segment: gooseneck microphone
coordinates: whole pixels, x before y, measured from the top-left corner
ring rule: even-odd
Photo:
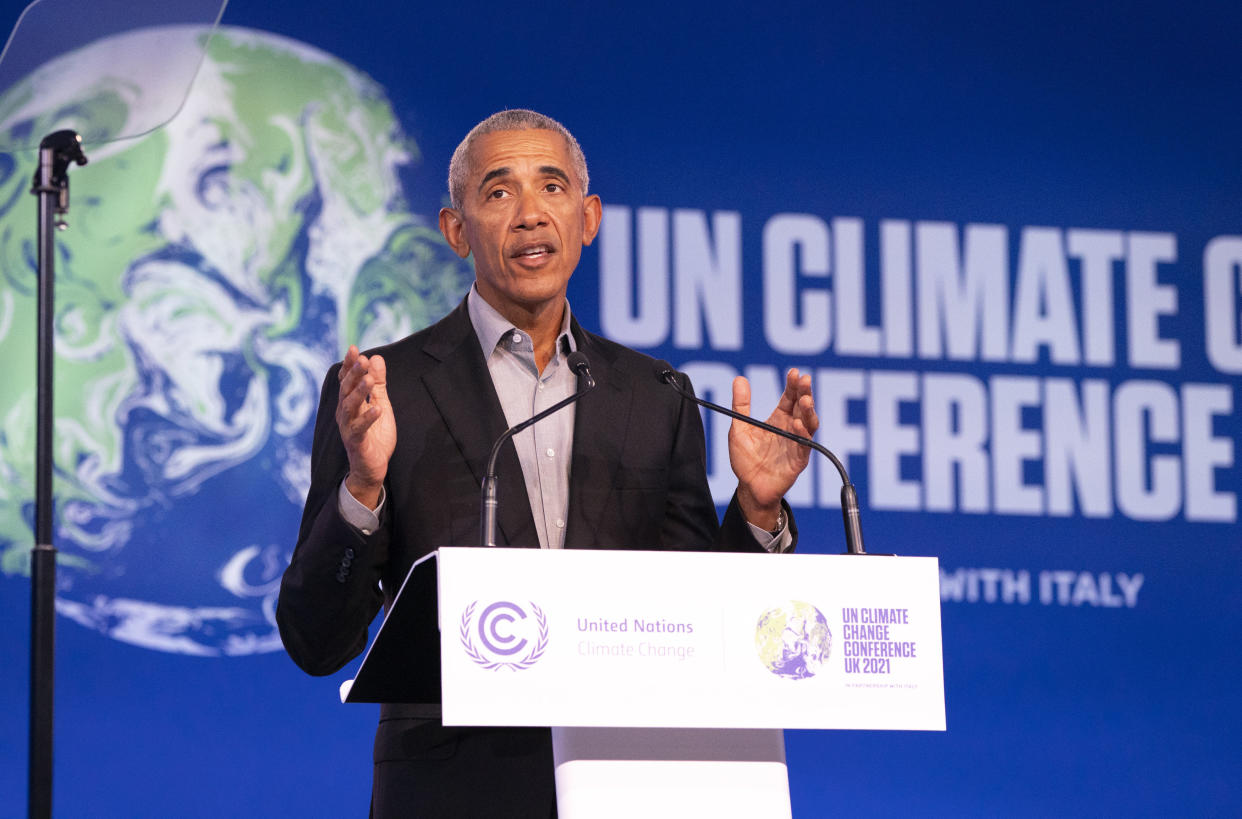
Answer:
[[[580,351],[573,351],[567,358],[567,363],[570,369],[576,374],[578,381],[578,389],[580,394],[595,387],[595,381],[590,371],[589,362],[586,355]]]
[[[860,512],[855,488],[851,482],[844,466],[835,454],[819,443],[809,438],[795,434],[737,412],[731,409],[699,398],[679,383],[678,374],[667,361],[656,361],[655,372],[659,380],[668,384],[684,398],[706,408],[760,428],[810,448],[826,456],[836,468],[842,478],[841,502],[844,523],[847,554],[865,555],[860,520]]]
[[[566,359],[568,367],[577,375],[577,390],[570,396],[505,431],[495,442],[490,453],[481,489],[481,546],[496,547],[496,525],[498,508],[496,464],[503,444],[522,431],[575,402],[596,386],[590,371],[589,360],[582,351],[573,351]]]

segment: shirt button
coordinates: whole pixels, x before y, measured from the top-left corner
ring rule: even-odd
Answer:
[[[537,389],[541,391],[545,388],[545,384],[541,381],[538,385]]]
[[[520,333],[514,332],[511,338],[514,344],[520,344],[522,341],[522,337]]]
[[[555,521],[555,525],[559,528],[564,528],[565,524],[564,520],[559,518]]]
[[[555,456],[555,450],[552,448],[547,448],[546,451],[546,455],[551,458]]]

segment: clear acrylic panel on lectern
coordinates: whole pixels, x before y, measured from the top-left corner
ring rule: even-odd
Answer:
[[[169,121],[182,106],[227,0],[35,0],[20,15],[0,55],[0,151],[13,152],[37,148],[44,135],[68,128],[80,134],[85,148],[149,133]]]

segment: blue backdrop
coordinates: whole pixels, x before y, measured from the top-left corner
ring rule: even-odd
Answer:
[[[337,704],[336,687],[357,665],[324,680],[304,676],[270,640],[271,586],[294,543],[307,400],[340,345],[419,327],[459,296],[463,272],[421,228],[434,223],[451,149],[474,122],[502,107],[531,107],[562,119],[581,141],[606,210],[604,231],[571,281],[570,302],[583,324],[684,367],[718,401],[734,373],[751,375],[765,412],[786,366],[814,372],[826,446],[845,451],[861,493],[868,550],[940,557],[948,730],[944,733],[789,732],[787,744],[795,815],[1223,815],[1238,812],[1242,595],[1237,513],[1242,311],[1242,111],[1237,104],[1242,8],[1230,3],[1038,3],[832,4],[632,3],[625,7],[232,1],[222,24],[287,37],[346,63],[340,88],[262,54],[302,48],[231,29],[214,60],[221,78],[239,64],[290,91],[267,98],[231,91],[233,121],[204,102],[183,111],[152,172],[131,155],[73,172],[86,215],[66,236],[68,269],[121,282],[90,319],[115,330],[126,398],[105,403],[118,441],[98,445],[89,393],[60,408],[79,449],[61,467],[59,535],[72,542],[59,621],[55,803],[60,816],[364,815],[376,709]],[[31,465],[20,460],[34,356],[5,358],[4,515],[0,686],[0,815],[24,814],[29,588],[20,556]],[[214,218],[227,209],[249,226],[268,212],[212,199],[220,167],[256,184],[299,165],[315,168],[291,196],[269,185],[271,212],[301,221],[245,246],[231,275],[228,222],[194,221],[168,168],[196,165],[190,191]],[[1,342],[12,343],[29,300],[29,255],[14,237],[35,214],[17,154],[6,158]],[[794,494],[804,552],[843,550],[835,474],[816,467]],[[119,272],[94,273],[91,238],[122,235],[108,198],[128,173],[147,180]],[[319,247],[334,229],[382,239],[356,259],[342,296],[332,278],[351,250]],[[264,118],[294,98],[345,95],[356,118],[316,121],[316,103],[298,103],[287,119]],[[297,261],[299,332],[274,332],[273,307],[294,290],[280,259]],[[368,196],[402,224],[408,244],[383,243],[392,224],[366,221]],[[177,310],[166,300],[181,284],[154,259],[197,271]],[[414,296],[377,283],[410,267],[423,271]],[[264,156],[276,133],[298,133],[306,152]],[[72,376],[88,383],[103,354],[78,356]],[[166,352],[190,337],[207,338],[185,362]],[[95,451],[112,453],[118,464],[87,475]],[[727,495],[727,467],[712,459],[713,486]],[[378,177],[350,162],[383,154]],[[188,154],[208,122],[220,132]],[[250,201],[235,178],[220,193]],[[176,323],[200,308],[213,318]]]

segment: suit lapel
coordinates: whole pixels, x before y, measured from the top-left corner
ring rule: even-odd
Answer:
[[[588,548],[598,545],[597,530],[610,496],[616,473],[620,467],[629,423],[630,406],[628,376],[613,366],[612,358],[607,351],[592,341],[574,321],[571,328],[579,349],[587,354],[597,387],[577,402],[570,479],[568,522],[565,544],[567,548]]]
[[[477,483],[481,485],[492,446],[507,428],[503,412],[463,300],[450,316],[438,325],[424,347],[424,352],[441,363],[424,373],[423,381],[438,410],[449,435],[453,438],[466,461]],[[512,442],[508,440],[502,449],[497,463],[500,541],[507,545],[538,546],[538,538],[519,460]]]

